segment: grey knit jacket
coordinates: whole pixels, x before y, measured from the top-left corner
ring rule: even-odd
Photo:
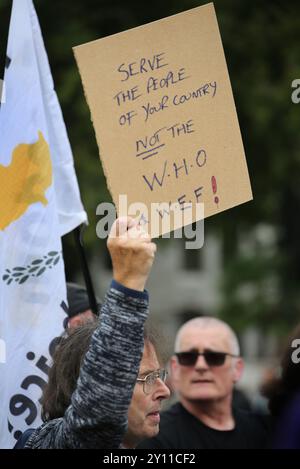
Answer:
[[[128,289],[113,281],[110,289],[107,294],[101,310],[101,321],[93,334],[89,348],[82,365],[76,389],[72,396],[70,405],[62,418],[58,418],[45,423],[32,433],[26,443],[25,448],[30,449],[43,449],[84,448],[107,449],[119,447],[126,431],[128,410],[139,369],[140,361],[143,349],[143,328],[148,312],[148,296],[146,292],[143,293]]]

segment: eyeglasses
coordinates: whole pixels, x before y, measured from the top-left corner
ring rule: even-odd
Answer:
[[[204,352],[199,352],[196,350],[190,350],[192,351],[174,353],[176,356],[180,365],[185,366],[194,366],[198,360],[198,356],[203,356],[208,366],[222,366],[225,362],[226,356],[237,357],[240,356],[224,352],[220,352],[208,350],[204,350]]]
[[[139,382],[143,383],[143,390],[145,394],[150,394],[157,380],[158,379],[159,379],[165,383],[167,378],[168,374],[167,370],[163,369],[162,369],[151,372],[143,378],[137,378],[137,382]]]

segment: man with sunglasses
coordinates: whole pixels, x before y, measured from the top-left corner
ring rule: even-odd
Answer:
[[[175,353],[170,362],[173,385],[178,394],[179,402],[175,404],[166,412],[162,414],[160,432],[157,437],[142,443],[139,447],[149,449],[162,448],[191,449],[246,448],[260,448],[266,446],[268,427],[267,422],[260,416],[235,408],[232,404],[234,386],[241,377],[244,366],[240,353],[238,341],[232,329],[225,322],[209,317],[200,317],[187,322],[182,326],[177,335],[175,343]]]

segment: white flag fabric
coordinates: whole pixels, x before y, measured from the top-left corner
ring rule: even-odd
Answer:
[[[4,78],[6,94],[0,108],[0,399],[0,448],[12,448],[20,435],[26,428],[35,428],[41,423],[39,402],[47,376],[56,339],[62,332],[65,315],[66,293],[64,266],[61,249],[61,236],[87,220],[81,201],[73,163],[73,158],[59,104],[54,89],[48,61],[32,0],[14,0],[9,31],[6,68]]]

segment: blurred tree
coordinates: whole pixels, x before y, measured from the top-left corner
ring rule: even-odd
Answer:
[[[218,231],[223,240],[224,266],[222,287],[224,300],[220,313],[240,329],[254,320],[262,326],[273,324],[282,330],[283,325],[295,322],[300,314],[300,248],[299,244],[300,222],[297,212],[300,205],[300,141],[299,124],[300,106],[291,103],[291,81],[300,77],[300,3],[275,0],[268,2],[261,0],[216,0],[215,5],[229,70],[240,123],[254,196],[254,201],[221,214],[206,221],[206,230]],[[87,231],[86,242],[89,254],[99,250],[99,240],[95,238],[96,207],[99,202],[110,199],[99,160],[96,142],[88,108],[85,101],[79,75],[72,52],[73,46],[146,23],[206,3],[200,0],[154,0],[150,3],[132,0],[120,0],[50,1],[35,0],[52,70],[74,153],[75,163],[83,201],[90,219],[90,227]],[[270,251],[259,241],[255,242],[250,255],[239,248],[245,232],[255,240],[256,229],[263,223],[268,224],[273,230],[278,248]],[[2,56],[6,46],[7,25],[11,0],[0,0],[0,52]],[[68,236],[64,246],[68,277],[78,268],[71,241]],[[271,284],[276,286],[276,294],[267,295],[267,291],[272,291]]]

